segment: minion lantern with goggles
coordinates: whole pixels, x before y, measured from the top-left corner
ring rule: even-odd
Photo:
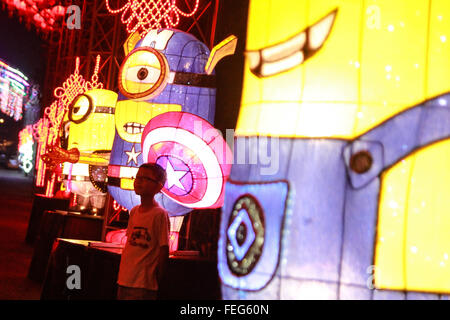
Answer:
[[[450,43],[450,2],[445,0],[352,0],[284,0],[251,0],[249,10],[243,92],[235,139],[237,145],[245,143],[250,154],[260,154],[263,140],[277,141],[278,145],[271,155],[279,161],[276,171],[264,175],[266,164],[259,158],[256,164],[234,164],[226,188],[218,248],[218,265],[223,297],[229,299],[448,299],[450,292]]]
[[[152,128],[162,125],[175,128],[179,123],[181,114],[190,114],[200,122],[213,123],[215,110],[215,97],[216,93],[213,69],[220,58],[227,54],[226,46],[216,47],[210,52],[207,46],[190,34],[174,29],[160,29],[149,31],[142,39],[138,33],[132,34],[124,45],[126,57],[120,68],[119,77],[119,95],[115,115],[115,123],[116,131],[108,171],[108,190],[115,200],[129,210],[141,202],[133,189],[133,180],[140,165],[145,161],[149,161],[149,154],[144,154],[141,145],[144,130],[147,124]],[[195,187],[189,166],[184,162],[181,156],[187,149],[180,144],[173,144],[170,136],[164,136],[161,141],[154,141],[160,150],[167,149],[163,145],[167,142],[173,146],[171,154],[161,153],[156,162],[165,168],[168,175],[168,181],[162,193],[157,195],[157,200],[172,216],[185,214],[193,209],[184,205],[183,200],[175,201],[167,195],[174,189],[191,192]]]

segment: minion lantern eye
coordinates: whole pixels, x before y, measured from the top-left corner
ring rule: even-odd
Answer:
[[[93,102],[91,97],[87,95],[83,94],[81,94],[76,97],[73,101],[69,107],[68,117],[70,121],[76,123],[76,124],[80,123],[84,121],[88,118],[91,113],[93,109]]]
[[[120,69],[119,76],[119,89],[123,95],[131,99],[147,99],[157,95],[162,91],[167,84],[170,72],[168,64],[164,56],[159,52],[153,48],[149,47],[140,47],[130,52]]]
[[[139,80],[145,80],[147,78],[148,74],[148,70],[145,68],[140,68],[138,72],[137,76]]]

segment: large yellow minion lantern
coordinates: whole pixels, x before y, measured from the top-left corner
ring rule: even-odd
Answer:
[[[76,97],[70,106],[66,118],[66,124],[69,132],[67,144],[68,153],[73,155],[73,162],[65,162],[63,170],[64,183],[66,188],[77,195],[77,205],[80,210],[90,209],[95,213],[104,207],[106,196],[106,181],[109,158],[114,138],[115,127],[114,122],[114,116],[117,93],[108,90],[100,89],[92,89]]]
[[[227,299],[318,299],[441,299],[450,292],[450,2],[443,0],[400,0],[284,1],[250,1],[242,99],[235,140],[235,159],[226,191],[221,223],[218,257],[223,297]]]

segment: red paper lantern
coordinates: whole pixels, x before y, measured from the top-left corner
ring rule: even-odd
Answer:
[[[66,8],[60,5],[58,5],[56,6],[51,9],[54,16],[59,17],[64,16],[66,12]]]
[[[44,19],[39,13],[36,13],[33,17],[34,22],[35,20],[36,25],[41,25],[39,24],[43,23]]]

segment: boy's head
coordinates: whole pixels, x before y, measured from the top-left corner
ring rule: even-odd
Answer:
[[[166,173],[164,169],[159,165],[155,163],[145,163],[140,166],[135,179],[134,183],[134,187],[136,194],[141,196],[146,195],[154,195],[160,191],[163,187],[166,181]]]

